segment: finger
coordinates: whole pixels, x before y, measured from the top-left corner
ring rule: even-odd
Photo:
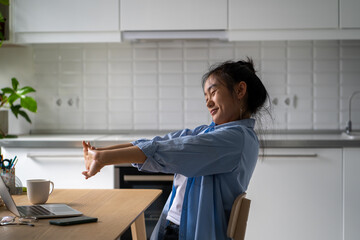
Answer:
[[[88,172],[89,171],[83,171],[82,173],[85,177],[85,179],[87,179],[91,177]]]
[[[82,141],[83,148],[87,149],[88,147],[89,149],[89,145],[84,141]]]
[[[86,143],[85,142],[85,141],[82,142],[83,148],[84,153],[86,153],[88,149],[88,147]]]

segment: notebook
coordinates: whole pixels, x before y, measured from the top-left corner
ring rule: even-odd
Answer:
[[[83,214],[76,210],[65,204],[44,204],[24,206],[16,206],[14,201],[8,190],[8,189],[3,180],[0,176],[0,195],[7,209],[17,216],[20,217],[26,217],[47,218],[68,217],[75,216],[79,216]]]

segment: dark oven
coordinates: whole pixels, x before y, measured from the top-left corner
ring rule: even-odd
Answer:
[[[145,212],[145,219],[147,238],[150,239],[151,234],[158,220],[162,210],[172,189],[173,175],[171,174],[154,173],[140,172],[137,168],[130,166],[125,166],[119,165],[115,167],[115,188],[140,189],[160,189],[163,191],[161,195]],[[130,228],[119,238],[122,240],[132,240]]]

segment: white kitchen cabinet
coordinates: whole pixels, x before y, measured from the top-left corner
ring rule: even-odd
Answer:
[[[344,240],[349,240],[358,239],[360,235],[360,228],[359,230],[360,222],[360,187],[359,189],[360,177],[359,173],[360,167],[360,148],[345,148],[344,151],[344,214]]]
[[[246,235],[247,240],[269,239],[284,240],[338,240],[342,238],[342,149],[293,149],[289,148],[287,149],[265,149],[265,157],[261,157],[256,167],[247,192],[249,197],[252,201],[250,210]]]
[[[340,27],[343,28],[360,28],[360,13],[359,15],[360,9],[360,1],[358,0],[339,0],[340,2]]]
[[[305,0],[301,1],[295,0],[255,0],[251,1],[239,0],[229,0],[229,30],[238,29],[248,30],[265,29],[313,29],[338,28],[338,0]]]
[[[119,0],[78,0],[74,1],[70,0],[30,0],[12,0],[13,27],[15,36],[15,43],[22,43],[53,42],[95,42],[108,41],[113,42],[115,41],[120,42],[119,19]]]
[[[191,0],[154,0],[150,1],[146,0],[120,0],[120,14],[121,20],[120,22],[122,31],[140,31],[163,30],[227,30],[227,0],[199,0],[195,1]]]
[[[54,182],[56,188],[83,189],[110,189],[114,188],[114,170],[113,166],[106,166],[95,176],[86,180],[84,176],[80,173],[85,169],[82,148],[2,148],[2,154],[8,158],[14,158],[16,155],[18,159],[15,170],[15,174],[21,181],[25,187],[27,179],[42,178],[49,179]]]

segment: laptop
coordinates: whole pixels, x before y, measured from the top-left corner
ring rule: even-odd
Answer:
[[[7,209],[17,216],[20,217],[27,217],[46,218],[69,217],[82,215],[82,213],[76,210],[65,204],[44,204],[24,206],[16,206],[14,201],[8,190],[8,189],[3,180],[0,176],[0,195]]]

